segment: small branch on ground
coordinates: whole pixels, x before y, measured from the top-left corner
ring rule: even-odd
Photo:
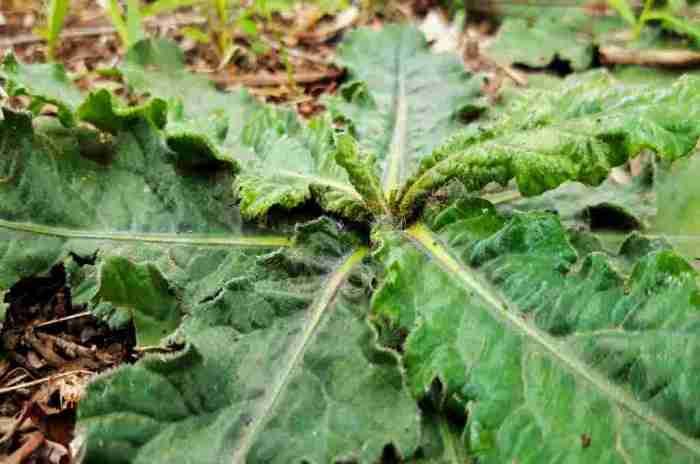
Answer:
[[[607,64],[619,64],[649,66],[678,67],[688,67],[700,65],[700,52],[678,49],[629,49],[618,46],[604,46],[599,49],[602,63]]]

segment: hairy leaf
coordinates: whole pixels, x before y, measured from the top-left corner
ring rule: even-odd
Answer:
[[[94,276],[82,276],[84,280],[80,283],[83,298],[73,299],[74,303],[88,303],[93,305],[93,313],[99,317],[108,321],[110,327],[119,328],[132,320],[136,331],[137,343],[142,346],[158,345],[161,339],[175,331],[180,324],[181,308],[175,293],[156,266],[150,263],[138,264],[125,257],[108,255],[100,260],[99,266],[83,265],[79,272],[94,274]],[[85,291],[92,286],[93,292]],[[88,266],[95,269],[87,270]]]
[[[530,4],[518,2],[506,2],[497,6],[505,17],[495,38],[484,50],[487,55],[503,65],[519,64],[534,68],[543,68],[550,67],[561,73],[588,69],[593,63],[594,47],[612,33],[629,26],[621,17],[614,15],[594,15],[594,6],[585,0],[572,0],[565,3]]]
[[[675,165],[666,167],[660,176],[658,191],[658,214],[652,219],[652,230],[665,234],[676,247],[697,263],[700,258],[700,189],[697,183],[698,175],[700,175],[700,156],[696,153],[692,157],[680,162]]]
[[[328,463],[349,459],[363,463],[377,462],[385,446],[391,443],[402,456],[411,454],[418,443],[418,416],[415,404],[404,390],[395,356],[376,350],[373,332],[365,321],[367,306],[364,271],[359,265],[367,250],[360,248],[353,251],[342,244],[338,231],[329,221],[321,221],[302,228],[294,250],[272,250],[244,267],[235,268],[236,276],[217,296],[198,306],[180,332],[187,344],[186,350],[168,358],[150,357],[91,384],[79,411],[79,424],[86,428],[88,462],[164,462]],[[160,401],[153,402],[152,392],[157,392]]]
[[[506,64],[518,63],[537,68],[543,68],[549,65],[557,58],[568,63],[573,70],[579,71],[589,68],[593,59],[593,45],[587,37],[577,34],[577,28],[561,18],[545,16],[530,24],[527,20],[518,18],[507,19],[502,25],[495,40],[487,49],[487,54],[500,62]]]
[[[8,54],[0,66],[0,77],[5,81],[4,85],[8,95],[13,96],[27,95],[32,97],[32,109],[38,113],[45,104],[51,104],[57,106],[59,118],[65,125],[70,126],[76,123],[73,113],[82,100],[80,92],[69,79],[63,66],[59,64],[48,64],[26,65],[18,61],[14,55]]]
[[[581,226],[592,231],[615,231],[648,230],[652,224],[652,219],[657,212],[657,204],[654,189],[653,173],[649,172],[631,179],[628,183],[620,183],[611,177],[596,188],[579,183],[568,182],[555,189],[535,197],[523,198],[507,203],[504,209],[511,209],[521,211],[534,211],[541,210],[556,211],[563,223],[570,226]]]
[[[243,124],[249,114],[259,109],[259,104],[244,90],[231,93],[219,92],[211,81],[205,77],[191,73],[185,67],[184,54],[176,43],[165,39],[151,39],[136,43],[128,52],[120,69],[130,87],[137,93],[164,99],[169,102],[169,121],[166,131],[168,144],[183,157],[189,157],[193,154],[196,159],[214,158],[227,161],[236,167],[236,155],[225,144],[227,138],[237,141]]]
[[[31,98],[30,108],[34,114],[39,114],[46,105],[52,105],[56,107],[59,120],[65,127],[73,127],[80,121],[87,122],[104,131],[115,133],[133,121],[146,118],[159,128],[165,126],[166,112],[165,102],[155,98],[139,106],[126,107],[118,98],[106,90],[97,90],[84,97],[66,74],[64,67],[58,64],[33,64],[29,65],[21,63],[12,54],[8,54],[0,66],[0,76],[10,96],[27,96]]]
[[[50,120],[36,121],[34,129],[29,115],[5,110],[5,118],[0,125],[0,190],[3,200],[0,204],[0,291],[7,290],[20,279],[47,272],[55,265],[64,264],[69,268],[74,289],[80,288],[81,295],[74,295],[77,302],[90,304],[94,308],[107,301],[118,307],[129,308],[125,322],[135,315],[139,340],[153,341],[155,336],[142,335],[139,321],[146,311],[160,321],[171,321],[162,326],[169,334],[177,325],[179,306],[168,294],[155,270],[135,264],[144,261],[144,254],[154,259],[164,252],[158,243],[244,246],[248,243],[266,245],[281,242],[263,237],[245,237],[237,210],[231,206],[233,199],[230,189],[231,175],[228,169],[216,166],[207,172],[182,170],[164,147],[158,133],[148,121],[135,122],[129,131],[118,133],[112,140],[93,130],[78,128],[64,128]],[[149,273],[153,285],[137,288],[138,280],[122,285],[117,280],[131,279],[137,273]],[[146,301],[145,289],[163,297],[157,308]],[[74,256],[83,257],[82,261],[96,260],[95,265],[86,265],[79,273]],[[111,260],[116,254],[129,259],[134,263]],[[182,233],[208,234],[188,237]],[[154,311],[166,311],[156,316]]]
[[[337,62],[348,69],[350,80],[340,91],[340,96],[329,100],[330,109],[334,116],[348,121],[362,148],[374,154],[381,163],[384,190],[388,195],[416,168],[422,156],[428,155],[441,138],[448,136],[461,126],[461,119],[479,113],[482,108],[476,99],[480,90],[481,80],[468,74],[457,56],[449,54],[433,55],[421,33],[412,26],[387,25],[380,31],[364,28],[352,31],[339,46]]]
[[[247,219],[265,218],[273,206],[291,210],[313,199],[327,211],[351,218],[362,219],[367,217],[367,208],[362,197],[352,186],[345,171],[336,163],[332,126],[327,118],[320,118],[307,124],[300,121],[294,113],[257,103],[246,91],[225,94],[218,91],[206,78],[192,74],[184,68],[184,56],[176,44],[164,40],[139,42],[128,54],[122,69],[127,81],[135,90],[170,101],[170,120],[166,129],[167,144],[186,162],[199,164],[213,158],[231,162],[236,167],[245,166],[244,172],[237,178],[234,188],[240,196],[242,213]],[[193,154],[202,153],[191,161]]]
[[[686,156],[693,150],[700,134],[697,114],[700,100],[700,80],[687,76],[680,79],[670,86],[627,86],[617,83],[606,73],[595,73],[582,78],[569,79],[560,89],[533,91],[513,101],[508,111],[491,123],[472,126],[462,134],[454,137],[433,152],[431,157],[424,159],[419,170],[407,183],[398,202],[400,215],[409,216],[435,190],[454,178],[460,180],[469,191],[477,191],[492,181],[504,184],[514,178],[522,195],[533,196],[554,188],[569,180],[596,186],[604,181],[612,168],[621,164],[644,149],[651,149],[663,158],[671,161]]]
[[[608,256],[599,252],[581,254],[570,244],[571,237],[554,215],[539,213],[517,214],[510,218],[500,217],[486,201],[468,200],[432,218],[433,231],[420,224],[408,231],[409,241],[395,234],[387,234],[380,254],[385,266],[384,283],[373,299],[373,312],[386,330],[408,330],[404,360],[412,392],[419,397],[425,396],[438,378],[446,399],[458,399],[468,411],[469,452],[481,462],[647,462],[673,455],[676,462],[696,462],[700,456],[697,381],[698,370],[696,352],[700,347],[698,332],[700,298],[694,269],[671,250],[651,244],[630,243],[622,247],[621,256]],[[627,275],[616,263],[627,258],[636,263]]]
[[[146,119],[135,122],[109,140],[93,130],[63,127],[50,120],[31,121],[28,115],[7,110],[0,126],[0,193],[0,295],[23,278],[48,272],[54,266],[64,266],[73,303],[87,303],[93,312],[117,327],[133,320],[139,345],[163,344],[165,336],[185,345],[184,350],[164,359],[157,355],[99,378],[90,387],[79,408],[79,428],[85,441],[85,462],[306,462],[325,463],[352,457],[362,462],[377,462],[386,446],[392,445],[403,455],[412,455],[418,443],[419,419],[417,407],[404,387],[396,356],[376,349],[375,334],[366,322],[370,273],[360,262],[367,252],[355,235],[340,232],[338,224],[323,218],[296,227],[295,237],[271,236],[242,225],[232,197],[230,168],[218,164],[192,169],[166,148],[157,130]]]
[[[261,112],[248,124],[242,142],[251,147],[251,160],[244,163],[245,169],[236,180],[235,187],[241,198],[241,210],[244,216],[251,219],[265,216],[274,207],[291,209],[313,199],[327,211],[336,213],[347,218],[362,220],[368,218],[369,209],[362,195],[354,188],[346,170],[335,161],[334,130],[329,118],[319,118],[311,121],[308,125],[294,120],[290,123],[284,114],[276,112]],[[359,167],[345,166],[351,170]],[[256,117],[263,120],[257,123]]]

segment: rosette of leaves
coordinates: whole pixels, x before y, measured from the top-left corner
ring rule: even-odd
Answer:
[[[63,266],[74,302],[83,303],[110,324],[134,323],[139,345],[178,343],[182,348],[167,356],[153,355],[95,378],[77,410],[84,462],[372,463],[377,462],[649,462],[673,456],[675,463],[700,460],[698,291],[696,271],[664,242],[633,233],[615,253],[603,248],[594,235],[566,228],[556,214],[536,210],[503,212],[476,195],[487,183],[516,181],[522,195],[537,195],[572,180],[598,186],[611,169],[648,148],[669,161],[688,155],[700,137],[700,82],[684,77],[670,86],[628,87],[601,73],[567,81],[559,88],[522,95],[495,119],[464,126],[461,116],[480,107],[471,78],[448,56],[433,56],[421,36],[411,27],[390,26],[381,31],[357,30],[341,46],[340,61],[350,68],[350,79],[326,115],[307,124],[276,108],[229,105],[220,112],[220,131],[197,130],[196,102],[148,91],[167,106],[168,121],[131,109],[86,119],[70,105],[61,121],[6,109],[0,127],[0,260],[0,294],[8,294],[19,280]],[[48,97],[5,72],[7,86],[45,103]],[[177,122],[203,144],[172,144],[170,128]],[[370,42],[383,58],[365,53]],[[150,68],[140,69],[144,84]],[[345,123],[341,133],[331,123]]]

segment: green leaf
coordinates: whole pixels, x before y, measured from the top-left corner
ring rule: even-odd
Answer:
[[[652,230],[665,235],[681,251],[690,258],[700,259],[700,190],[697,184],[698,175],[700,175],[700,157],[696,152],[692,157],[683,160],[674,165],[662,170],[658,184],[657,193],[658,214],[652,219]]]
[[[130,40],[130,26],[124,18],[120,5],[118,0],[99,0],[100,6],[105,9],[113,25],[116,30],[122,44],[129,47],[132,44]]]
[[[241,147],[240,137],[246,122],[256,112],[261,110],[261,106],[245,89],[232,93],[219,92],[207,78],[190,72],[184,66],[184,55],[176,43],[163,39],[152,39],[136,43],[128,52],[120,69],[126,81],[135,92],[168,101],[168,123],[165,128],[168,145],[186,162],[191,157],[193,164],[199,164],[199,160],[217,159],[231,164],[234,170],[238,168],[239,151]]]
[[[653,173],[649,172],[631,179],[628,183],[619,183],[611,177],[598,187],[591,187],[580,183],[568,182],[555,189],[535,197],[523,198],[506,204],[504,209],[511,209],[521,211],[534,211],[541,210],[556,211],[563,223],[569,226],[576,226],[595,231],[614,231],[649,230],[652,226],[653,219],[657,212],[657,204],[654,188]]]
[[[81,120],[90,123],[100,130],[115,134],[127,130],[130,125],[142,119],[150,121],[158,128],[163,128],[167,121],[167,105],[165,101],[158,99],[152,99],[142,105],[126,107],[111,93],[104,88],[88,95],[77,110],[77,117]]]
[[[47,9],[47,16],[46,37],[48,45],[47,54],[49,58],[53,60],[55,57],[56,48],[60,39],[60,35],[63,28],[64,22],[69,10],[70,3],[69,0],[50,0]]]
[[[549,65],[557,58],[569,63],[572,69],[576,71],[584,70],[590,67],[593,59],[593,45],[589,39],[578,34],[577,28],[561,18],[545,15],[533,23],[521,18],[506,19],[502,25],[496,37],[486,51],[488,55],[503,64],[511,64],[516,63],[538,68],[543,68]]]
[[[82,96],[77,88],[68,77],[63,66],[59,64],[42,64],[26,65],[19,62],[13,54],[8,54],[4,59],[0,68],[0,76],[4,81],[5,90],[9,96],[15,96],[26,95],[32,97],[31,108],[33,112],[37,113],[47,104],[57,106],[59,119],[68,127],[76,124],[73,113],[82,100]]]
[[[50,120],[36,120],[34,129],[29,115],[5,110],[5,118],[0,125],[0,190],[3,200],[0,204],[0,227],[3,232],[0,254],[3,260],[0,272],[0,289],[7,289],[19,279],[47,271],[73,254],[85,257],[93,256],[97,250],[117,250],[116,244],[154,246],[161,244],[219,245],[280,244],[244,235],[237,211],[230,206],[234,201],[230,187],[232,180],[230,169],[213,165],[206,171],[189,170],[177,164],[148,120],[135,121],[128,131],[120,132],[110,139],[93,130],[82,128],[64,128]]]
[[[182,27],[179,32],[189,39],[197,42],[201,44],[207,44],[211,43],[211,39],[209,35],[204,31],[196,27]]]
[[[158,99],[152,99],[138,106],[126,107],[119,98],[104,89],[95,91],[84,97],[68,76],[63,66],[58,64],[24,64],[19,62],[14,55],[8,54],[0,67],[0,76],[5,82],[9,96],[27,96],[31,98],[30,108],[34,114],[39,114],[46,104],[56,106],[59,120],[66,127],[73,127],[80,121],[88,122],[101,130],[114,133],[125,128],[133,121],[146,118],[161,129],[166,123],[166,103]]]
[[[141,13],[143,17],[151,16],[170,12],[177,9],[198,5],[206,2],[208,0],[157,0],[142,7]]]
[[[214,159],[227,161],[237,170],[242,166],[246,167],[237,179],[234,188],[240,197],[242,214],[248,219],[265,218],[273,206],[291,210],[313,200],[327,211],[358,220],[368,217],[368,209],[362,196],[355,190],[346,173],[335,161],[334,130],[328,118],[319,118],[308,123],[300,122],[295,113],[259,104],[245,91],[235,94],[218,92],[207,79],[189,73],[184,67],[184,57],[177,45],[167,40],[139,42],[128,54],[123,65],[123,74],[133,89],[170,101],[169,121],[165,130],[169,147],[175,151],[184,163],[195,165]]]
[[[144,38],[145,34],[142,23],[140,8],[140,0],[127,0],[127,7],[126,22],[129,41],[124,45],[131,46]]]
[[[431,157],[424,159],[419,170],[406,184],[398,202],[399,215],[408,216],[434,191],[454,178],[460,180],[469,191],[477,191],[493,180],[505,186],[512,178],[516,180],[520,192],[526,196],[533,196],[557,187],[565,181],[575,181],[597,186],[606,179],[610,170],[648,148],[669,161],[681,158],[692,152],[700,136],[697,113],[700,96],[700,81],[687,75],[668,86],[628,86],[617,83],[607,73],[595,73],[581,78],[568,79],[562,87],[552,90],[534,90],[511,102],[509,109],[494,121],[483,125],[473,125],[434,151]]]
[[[636,16],[628,0],[607,0],[607,3],[615,9],[618,13],[628,24],[633,26],[636,24],[637,20]]]
[[[48,272],[54,265],[64,266],[73,303],[83,304],[115,326],[133,321],[140,345],[158,344],[166,334],[187,348],[167,358],[149,356],[134,366],[126,366],[96,380],[79,406],[79,429],[84,431],[86,462],[231,462],[288,462],[302,459],[323,464],[355,455],[362,462],[377,462],[386,446],[393,445],[403,455],[412,455],[419,443],[419,417],[417,407],[405,389],[396,357],[376,348],[376,336],[366,321],[371,271],[360,263],[367,252],[358,239],[328,218],[296,226],[293,240],[283,227],[277,237],[242,225],[233,201],[231,171],[226,166],[208,165],[190,169],[168,150],[155,127],[146,120],[136,120],[111,138],[87,128],[64,128],[53,120],[31,120],[28,115],[7,110],[0,126],[0,264],[0,295],[23,278]]]
[[[299,230],[300,237],[294,250],[275,250],[235,269],[237,276],[214,298],[198,306],[180,332],[187,342],[187,349],[169,358],[150,357],[93,382],[79,408],[79,424],[86,430],[88,462],[218,462],[285,463],[303,460],[310,463],[336,462],[351,457],[358,462],[377,462],[385,446],[391,443],[402,456],[412,454],[419,440],[417,408],[405,390],[394,356],[374,348],[374,335],[366,323],[367,298],[361,262],[367,251],[362,247],[353,251],[340,243],[341,237],[329,221],[319,221]],[[324,246],[317,248],[320,233]],[[330,246],[339,254],[327,254]],[[158,392],[156,402],[150,392]]]
[[[483,107],[476,99],[480,92],[481,80],[468,74],[458,57],[450,54],[438,55],[432,54],[422,34],[413,26],[385,25],[380,32],[367,28],[357,29],[348,34],[337,50],[337,63],[348,69],[350,81],[340,89],[340,96],[329,100],[329,108],[333,115],[348,122],[362,149],[374,154],[381,164],[383,189],[389,195],[417,167],[421,157],[428,155],[441,139],[451,134],[462,125],[461,119],[480,113]]]
[[[553,65],[559,70],[566,70],[567,66],[574,71],[582,71],[592,66],[594,47],[608,37],[630,26],[622,17],[614,15],[598,15],[592,14],[591,4],[585,0],[573,0],[565,4],[551,4],[543,7],[515,2],[498,5],[505,17],[495,38],[484,50],[487,55],[504,65],[521,64],[536,68],[545,68]]]
[[[420,223],[407,231],[407,239],[394,233],[383,233],[384,245],[379,256],[385,268],[383,282],[373,299],[372,310],[383,331],[405,331],[409,334],[402,348],[410,387],[415,396],[424,397],[438,380],[444,398],[460,401],[466,407],[470,454],[483,463],[608,462],[648,462],[672,455],[675,462],[696,462],[700,456],[697,379],[697,357],[686,355],[700,349],[696,327],[700,319],[700,293],[696,282],[697,274],[690,265],[667,247],[625,245],[618,257],[597,252],[581,254],[570,244],[571,236],[552,214],[530,213],[501,218],[487,202],[471,199],[432,218],[433,232]],[[616,264],[634,250],[634,267],[625,275]]]
[[[162,338],[172,333],[180,325],[181,311],[178,300],[168,283],[155,265],[150,263],[136,264],[124,257],[108,256],[94,269],[94,291],[87,302],[94,306],[93,313],[108,321],[111,327],[120,328],[132,319],[136,330],[137,343],[141,346],[158,345]],[[81,289],[85,297],[85,282],[81,282]],[[83,302],[79,299],[73,301],[78,304]]]
[[[333,212],[345,217],[360,220],[368,218],[369,208],[361,194],[355,190],[345,170],[335,161],[334,130],[328,118],[318,118],[307,124],[301,124],[281,113],[270,111],[260,113],[249,122],[243,137],[243,143],[252,148],[251,161],[245,163],[245,171],[236,178],[235,187],[241,198],[241,211],[244,217],[251,219],[263,217],[274,207],[290,209],[300,206],[312,199],[323,207],[325,211]]]

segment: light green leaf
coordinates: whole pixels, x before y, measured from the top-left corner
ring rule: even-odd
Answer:
[[[182,317],[180,305],[174,291],[155,265],[150,263],[136,264],[124,257],[116,256],[108,256],[96,266],[84,265],[80,272],[86,274],[94,273],[87,280],[94,280],[92,291],[86,291],[86,281],[80,283],[83,298],[91,292],[90,299],[85,302],[90,304],[97,316],[108,321],[111,328],[121,328],[127,323],[133,320],[138,345],[144,346],[158,345],[163,338],[176,330]],[[78,304],[83,303],[82,298],[72,300]]]
[[[336,162],[340,165],[347,171],[352,183],[359,192],[364,198],[368,208],[376,215],[381,216],[390,214],[388,207],[385,201],[379,178],[376,172],[376,161],[373,156],[360,153],[359,147],[353,137],[347,134],[343,134],[338,137],[337,142]]]
[[[63,262],[72,255],[91,257],[97,252],[117,252],[118,245],[156,247],[160,244],[214,246],[277,245],[286,241],[244,235],[237,211],[232,207],[231,174],[229,169],[219,166],[210,167],[206,172],[188,169],[177,165],[170,152],[165,149],[157,132],[146,120],[135,121],[127,132],[120,132],[110,139],[99,133],[85,128],[67,129],[50,120],[37,120],[35,130],[28,115],[5,110],[5,120],[0,123],[0,190],[3,200],[0,204],[1,249],[0,290],[9,288],[19,279],[46,272],[55,264]],[[130,252],[132,258],[145,252],[138,249]]]
[[[100,130],[114,134],[124,131],[133,123],[143,119],[149,120],[158,128],[162,128],[166,125],[167,113],[167,105],[165,101],[158,99],[152,99],[142,105],[126,107],[111,93],[106,88],[89,94],[77,110],[77,117],[81,120],[90,123]]]
[[[143,6],[141,12],[142,16],[146,17],[170,12],[177,9],[198,5],[206,2],[208,0],[157,0],[149,4]]]
[[[523,211],[532,211],[543,210],[556,211],[563,223],[569,226],[576,226],[595,231],[615,231],[648,230],[652,225],[652,221],[657,212],[657,207],[652,170],[649,167],[649,172],[631,179],[627,184],[619,183],[611,177],[597,187],[592,187],[576,182],[566,182],[559,187],[535,197],[523,198],[505,204],[504,209]]]
[[[4,327],[4,323],[9,307],[9,303],[6,303],[5,299],[7,295],[8,291],[7,290],[4,290],[0,291],[0,328]]]
[[[520,192],[529,197],[557,187],[565,181],[576,181],[596,186],[606,179],[610,170],[646,149],[654,151],[662,158],[672,161],[688,155],[694,148],[700,136],[700,126],[697,112],[700,107],[700,80],[687,76],[680,79],[670,86],[628,86],[617,83],[607,73],[595,73],[581,78],[568,79],[562,87],[552,90],[536,90],[512,101],[508,111],[491,123],[471,126],[463,134],[453,137],[422,162],[420,169],[406,184],[398,202],[400,215],[410,216],[432,192],[453,179],[459,179],[469,191],[477,191],[493,180],[505,186],[512,178],[516,180]]]
[[[427,156],[441,139],[451,134],[462,125],[461,119],[477,115],[483,108],[476,99],[480,92],[481,80],[472,76],[464,70],[464,66],[456,55],[449,54],[439,55],[432,54],[422,34],[413,26],[385,25],[380,32],[367,28],[357,29],[348,34],[337,50],[337,62],[348,69],[350,81],[341,88],[340,96],[329,100],[329,108],[333,115],[348,122],[362,149],[374,154],[381,164],[383,188],[388,195],[417,167],[421,157]]]
[[[128,53],[123,69],[127,81],[136,89],[170,101],[170,121],[166,129],[168,144],[179,156],[200,159],[216,159],[230,161],[235,168],[246,167],[236,180],[234,188],[240,197],[242,214],[248,219],[265,218],[273,207],[292,209],[314,200],[327,211],[358,220],[368,217],[368,209],[362,196],[355,190],[346,173],[335,161],[334,132],[330,119],[323,117],[304,124],[293,112],[259,104],[246,92],[226,94],[217,91],[209,81],[184,69],[184,58],[177,45],[166,41],[148,41],[139,43]]]
[[[396,357],[376,348],[375,335],[366,321],[370,272],[361,262],[366,253],[358,238],[327,218],[296,226],[293,240],[285,234],[275,236],[242,225],[233,201],[230,168],[216,164],[189,168],[168,150],[158,132],[147,120],[136,120],[110,138],[87,128],[64,128],[53,120],[31,120],[28,115],[7,110],[0,126],[0,264],[0,295],[23,278],[47,273],[56,265],[64,266],[73,303],[83,304],[115,326],[134,321],[139,344],[158,344],[168,334],[187,348],[167,358],[148,357],[134,366],[126,366],[96,380],[79,406],[79,427],[85,440],[85,462],[287,462],[305,459],[320,464],[353,456],[362,462],[377,462],[386,446],[393,445],[403,455],[412,455],[419,443],[419,418],[417,406],[405,389]]]
[[[628,0],[607,0],[607,3],[611,6],[617,11],[621,18],[625,20],[629,25],[633,26],[636,24],[637,20],[636,16]]]
[[[328,118],[319,118],[311,121],[308,125],[291,120],[275,111],[259,113],[245,130],[243,143],[252,148],[251,161],[245,163],[245,171],[236,178],[234,187],[241,197],[241,213],[248,219],[263,217],[274,207],[290,209],[300,206],[313,199],[327,211],[336,213],[347,218],[362,220],[368,218],[369,211],[364,199],[354,188],[345,170],[335,162],[334,130]]]
[[[417,397],[424,397],[438,380],[444,398],[461,401],[466,409],[470,453],[482,463],[625,462],[649,462],[673,455],[675,462],[695,462],[700,458],[697,377],[700,371],[696,355],[687,356],[700,350],[700,337],[696,329],[700,320],[700,300],[695,271],[671,249],[638,243],[623,246],[621,256],[609,257],[599,252],[579,255],[570,243],[571,237],[552,214],[528,213],[502,219],[484,200],[465,200],[460,207],[433,217],[434,232],[419,223],[406,232],[411,241],[394,233],[383,233],[384,246],[378,256],[384,261],[385,277],[371,307],[383,330],[409,332],[403,348],[410,388]],[[627,275],[615,263],[628,258],[636,263]]]
[[[231,93],[220,93],[206,77],[190,73],[184,66],[184,55],[176,43],[163,39],[153,39],[136,43],[128,52],[121,67],[121,71],[130,87],[138,93],[167,100],[169,107],[169,122],[165,129],[168,142],[182,157],[192,157],[196,159],[216,158],[228,162],[237,169],[236,156],[230,148],[237,148],[241,131],[250,114],[258,110],[260,106],[246,91]]]
[[[118,0],[98,0],[98,2],[108,15],[123,45],[127,46],[131,45],[129,38],[129,28],[125,20]]]
[[[24,95],[31,98],[30,108],[34,114],[39,114],[46,104],[56,106],[59,120],[66,127],[73,127],[80,121],[87,122],[104,131],[115,133],[129,125],[132,121],[146,118],[160,128],[166,124],[166,103],[158,99],[152,99],[138,106],[126,107],[120,99],[105,89],[95,91],[84,97],[75,84],[71,81],[62,65],[54,64],[24,64],[19,62],[14,55],[8,54],[0,67],[0,74],[9,95],[14,96]]]
[[[42,64],[26,65],[19,62],[13,54],[8,54],[0,66],[0,77],[5,81],[4,86],[7,94],[10,96],[29,95],[32,99],[31,109],[37,114],[46,104],[56,105],[60,120],[67,126],[73,126],[76,122],[73,113],[82,100],[82,96],[67,75],[62,64]]]
[[[68,13],[70,4],[70,0],[49,0],[47,11],[47,23],[45,33],[48,45],[47,54],[50,59],[55,59],[56,48],[59,43],[61,32],[63,28],[65,19]]]
[[[361,463],[377,462],[385,446],[391,443],[401,455],[410,455],[418,444],[418,409],[405,391],[395,357],[373,347],[375,336],[365,321],[367,306],[364,271],[360,264],[366,249],[349,250],[330,221],[319,221],[301,230],[294,250],[275,250],[236,270],[239,276],[214,298],[199,305],[180,332],[187,342],[187,349],[169,358],[150,357],[91,384],[79,410],[79,424],[86,430],[88,462],[190,462],[285,463],[303,461],[316,464],[340,461],[349,458]],[[150,392],[157,392],[159,400],[154,402]]]
[[[665,234],[677,248],[690,258],[700,259],[700,187],[697,182],[700,171],[700,156],[696,152],[693,156],[661,171],[657,192],[658,214],[652,219],[652,231]]]
[[[531,24],[527,20],[518,18],[509,18],[504,21],[495,39],[485,52],[500,63],[507,64],[517,63],[537,68],[543,68],[549,65],[557,58],[569,63],[572,69],[576,71],[584,70],[590,67],[593,59],[593,45],[589,38],[578,34],[577,26],[558,18],[546,14]]]
[[[129,41],[124,45],[131,46],[144,38],[145,32],[143,28],[140,10],[140,0],[127,0],[127,6],[126,23]]]

